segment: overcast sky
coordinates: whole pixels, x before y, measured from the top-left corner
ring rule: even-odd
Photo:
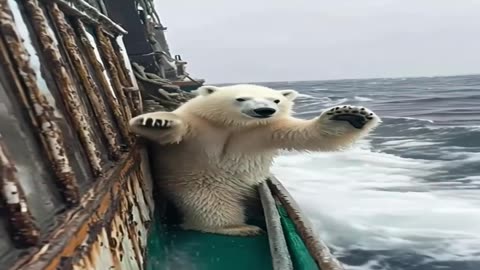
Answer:
[[[168,27],[167,36],[172,54],[181,54],[184,60],[188,61],[188,71],[196,77],[206,78],[207,83],[312,80],[355,78],[425,76],[480,73],[480,0],[244,0],[238,1],[216,0],[155,0],[157,9],[164,25]]]

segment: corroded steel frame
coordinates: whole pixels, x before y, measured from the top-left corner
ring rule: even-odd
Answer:
[[[65,148],[64,139],[62,132],[54,120],[53,109],[45,97],[41,92],[36,80],[35,71],[30,67],[29,60],[29,55],[23,45],[21,37],[16,31],[15,26],[7,0],[0,0],[0,29],[5,43],[0,42],[3,64],[7,69],[11,78],[17,85],[19,99],[24,108],[28,111],[29,117],[32,125],[37,128],[42,145],[55,173],[57,182],[64,199],[68,205],[76,205],[80,199],[79,190],[77,180],[74,174],[68,157],[64,151]],[[10,56],[13,62],[10,62]]]
[[[126,117],[125,122],[132,118],[132,114],[130,108],[129,103],[125,94],[124,87],[125,87],[122,83],[120,74],[121,74],[115,63],[116,56],[109,39],[105,33],[102,26],[97,26],[96,30],[96,34],[99,41],[99,46],[103,56],[105,59],[105,64],[109,72],[113,86],[119,98],[120,103],[123,110],[123,115]]]
[[[104,181],[97,181],[88,193],[84,195],[79,206],[69,211],[64,218],[62,223],[49,238],[49,242],[37,248],[26,258],[18,262],[12,269],[41,269],[45,270],[70,269],[143,269],[144,258],[148,229],[153,213],[153,205],[150,201],[149,178],[144,175],[150,173],[145,149],[135,147],[128,153],[122,154],[120,164],[114,170],[106,173]]]
[[[92,75],[87,68],[75,38],[75,34],[72,28],[67,22],[63,13],[56,4],[52,2],[49,5],[49,10],[56,25],[67,52],[80,78],[87,95],[92,105],[96,119],[100,122],[99,125],[104,137],[107,142],[107,147],[109,155],[112,159],[117,160],[119,156],[119,147],[117,143],[116,134],[108,117],[106,107],[102,97]]]
[[[143,113],[142,95],[134,73],[132,64],[127,54],[125,45],[123,40],[123,36],[116,37],[116,42],[112,41],[113,46],[117,55],[118,55],[121,66],[130,82],[131,82],[132,87],[126,90],[130,92],[131,94],[130,98],[133,105],[132,109],[133,117]]]
[[[75,19],[74,24],[78,31],[79,36],[81,41],[84,46],[87,56],[95,71],[100,82],[101,86],[104,90],[106,97],[114,116],[117,123],[119,127],[119,131],[122,136],[128,143],[130,135],[128,131],[128,126],[120,104],[118,99],[112,94],[113,86],[108,82],[109,78],[106,77],[103,72],[105,67],[98,60],[93,46],[90,42],[87,36],[87,31],[83,22],[79,19]]]
[[[14,163],[11,158],[6,146],[0,133],[0,194],[3,195],[4,204],[8,214],[10,230],[13,236],[14,241],[21,246],[32,246],[38,243],[40,234],[39,230],[34,221],[25,197],[25,193],[17,177],[17,170]]]
[[[104,15],[92,6],[85,2],[81,0],[41,0],[47,2],[56,2],[64,12],[75,17],[80,19],[93,25],[102,25],[109,34],[113,36],[127,34],[127,32],[120,26]]]
[[[50,34],[47,19],[38,1],[39,0],[24,0],[24,5],[34,28],[38,36],[40,45],[43,51],[47,63],[53,68],[52,72],[61,94],[65,102],[66,107],[73,121],[75,129],[86,152],[92,170],[95,176],[100,176],[102,172],[100,153],[96,147],[91,128],[86,118],[85,108],[82,107],[79,94],[65,66],[65,62],[60,52],[55,43],[55,38]]]
[[[16,91],[15,95],[27,113],[28,119],[38,133],[42,148],[54,170],[59,188],[69,207],[54,220],[60,224],[53,232],[41,234],[31,214],[20,186],[15,177],[15,168],[12,161],[7,157],[5,147],[0,144],[0,197],[5,203],[14,242],[28,246],[12,269],[111,269],[142,269],[146,244],[147,231],[153,212],[148,164],[146,151],[133,144],[133,137],[128,131],[127,123],[131,116],[131,111],[141,109],[141,99],[137,105],[127,98],[137,91],[134,77],[129,75],[126,61],[119,53],[115,38],[126,32],[105,16],[81,0],[14,0],[21,4],[28,15],[26,19],[33,31],[29,33],[39,45],[42,58],[51,69],[51,73],[74,128],[77,132],[91,168],[97,180],[81,198],[76,177],[68,157],[63,131],[58,125],[54,114],[55,110],[41,91],[35,70],[31,67],[28,53],[18,32],[7,0],[0,0],[0,58]],[[87,109],[81,101],[83,93],[87,96],[106,142],[109,155],[119,159],[113,168],[102,168],[102,162],[90,124],[85,117]],[[121,153],[116,132],[131,146],[130,153]],[[95,41],[88,35],[84,23],[88,23],[95,31]],[[119,129],[108,123],[108,110],[111,110]],[[79,41],[84,45],[85,57],[77,46]],[[90,42],[97,42],[98,53]],[[8,196],[13,192],[18,192],[18,197]],[[107,73],[101,63],[106,61]],[[81,87],[75,85],[76,75]],[[61,45],[57,48],[56,34]],[[106,101],[101,93],[100,89],[105,93]],[[49,18],[54,25],[51,29]],[[68,22],[66,15],[72,16]]]
[[[142,113],[141,102],[141,96],[140,91],[138,87],[134,87],[134,83],[132,82],[132,78],[129,73],[134,71],[127,68],[126,61],[123,56],[120,46],[116,42],[112,41],[110,43],[111,47],[111,51],[118,57],[114,58],[116,66],[118,67],[120,80],[125,87],[124,88],[125,93],[128,99],[129,105],[132,111],[132,116],[138,115]]]

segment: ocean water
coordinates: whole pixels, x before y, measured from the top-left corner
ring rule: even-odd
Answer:
[[[347,269],[430,270],[444,269],[459,270],[480,270],[480,76],[350,80],[305,82],[263,83],[270,87],[296,89],[303,95],[296,101],[295,116],[303,118],[317,117],[325,108],[342,104],[363,105],[373,110],[384,120],[376,131],[347,151],[331,153],[286,153],[276,159],[273,170],[298,202],[317,229],[320,237],[329,245],[333,252],[345,265]]]

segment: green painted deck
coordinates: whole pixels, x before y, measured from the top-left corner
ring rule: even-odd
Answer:
[[[148,239],[146,266],[147,270],[225,270],[225,269],[232,270],[268,270],[272,269],[272,261],[267,234],[253,237],[235,237],[204,233],[193,231],[186,231],[174,226],[168,225],[156,220],[152,225]],[[258,221],[254,224],[264,227]]]
[[[154,220],[149,231],[145,264],[145,270],[273,270],[268,234],[252,237],[237,237],[183,230],[174,224],[178,221],[175,213],[170,210],[160,214],[156,211]],[[280,216],[280,220],[294,269],[299,270],[319,270],[319,269],[298,232],[293,222],[282,205],[278,203],[276,207]],[[266,231],[265,218],[263,212],[254,214],[247,223],[261,227]]]

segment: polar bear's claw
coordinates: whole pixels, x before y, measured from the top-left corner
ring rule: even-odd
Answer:
[[[174,124],[174,120],[157,119],[149,117],[144,117],[146,118],[140,118],[138,121],[139,124],[145,127],[163,129],[169,128]]]
[[[362,129],[368,123],[376,118],[376,116],[373,112],[366,108],[347,105],[339,106],[328,109],[323,116],[329,120],[338,121],[345,121],[349,123],[354,127],[358,129]]]

